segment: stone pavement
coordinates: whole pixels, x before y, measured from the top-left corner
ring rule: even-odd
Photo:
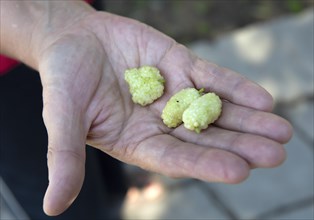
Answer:
[[[294,137],[286,146],[288,159],[280,167],[272,169],[259,169],[253,170],[250,177],[243,183],[236,185],[229,185],[213,183],[206,183],[193,180],[172,180],[156,175],[150,186],[145,189],[131,191],[125,202],[123,212],[125,219],[253,219],[261,220],[268,219],[288,219],[299,220],[314,219],[314,185],[313,144],[314,140],[313,115],[314,96],[313,81],[313,59],[314,24],[313,9],[298,15],[285,17],[266,23],[253,25],[237,31],[214,42],[200,41],[188,46],[201,57],[210,61],[237,71],[266,88],[275,98],[276,105],[275,112],[289,120],[294,126]]]
[[[253,25],[237,31],[214,42],[196,42],[188,46],[198,55],[210,61],[237,71],[263,86],[274,96],[276,103],[275,112],[289,120],[293,125],[295,130],[294,137],[286,146],[288,157],[284,164],[277,168],[271,169],[259,169],[253,170],[250,178],[243,183],[236,185],[231,185],[212,183],[207,183],[189,179],[177,180],[146,172],[130,166],[125,167],[131,175],[140,173],[146,175],[151,183],[142,188],[131,187],[123,204],[122,214],[124,219],[224,219],[255,219],[259,220],[274,219],[309,220],[314,218],[314,191],[313,138],[313,107],[314,103],[313,74],[314,49],[313,42],[314,21],[313,10],[309,10],[298,15],[285,17],[266,23]],[[0,219],[16,219],[16,215],[2,205]]]

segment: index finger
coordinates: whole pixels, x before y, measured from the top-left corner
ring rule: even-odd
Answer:
[[[221,67],[207,61],[198,58],[195,62],[190,73],[191,80],[192,80],[197,88],[205,88],[205,90],[217,93],[220,97],[229,101],[236,104],[264,111],[271,111],[273,108],[273,98],[267,91],[257,84],[251,81],[240,74],[226,68]]]

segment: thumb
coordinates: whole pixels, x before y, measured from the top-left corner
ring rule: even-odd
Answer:
[[[86,136],[83,127],[82,119],[73,106],[69,105],[69,101],[65,102],[49,102],[45,100],[43,115],[48,134],[48,151],[47,155],[48,161],[49,183],[44,199],[43,209],[46,214],[52,216],[58,215],[65,211],[72,203],[80,192],[83,183],[85,171],[85,138]]]

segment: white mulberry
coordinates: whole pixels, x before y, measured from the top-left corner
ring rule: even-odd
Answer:
[[[222,109],[222,103],[219,97],[214,93],[207,93],[199,98],[192,102],[189,106],[184,112],[182,116],[182,119],[186,128],[190,130],[194,130],[196,133],[200,133],[201,130],[207,128],[209,124],[213,123],[216,119],[217,120],[221,113]]]
[[[167,103],[165,107],[162,112],[161,118],[163,119],[164,124],[165,124],[169,127],[176,127],[182,123],[182,115],[183,113],[188,107],[192,102],[201,96],[202,90],[199,91],[194,88],[186,88],[173,95]]]
[[[149,66],[143,66],[139,68],[126,69],[125,74],[125,79],[129,85],[129,90],[132,96],[133,103],[137,103],[143,106],[150,104],[163,95],[164,87],[165,80],[160,74],[159,70],[155,67]]]

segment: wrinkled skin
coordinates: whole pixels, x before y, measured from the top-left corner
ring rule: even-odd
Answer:
[[[48,154],[49,186],[45,196],[44,205],[45,212],[50,215],[57,215],[64,211],[78,195],[84,179],[85,149],[86,143],[122,161],[172,177],[191,177],[206,181],[233,183],[241,182],[248,177],[251,168],[266,167],[273,167],[282,163],[286,157],[282,144],[288,141],[292,133],[291,127],[287,121],[271,113],[273,102],[272,97],[263,89],[238,74],[205,61],[197,57],[184,47],[168,37],[149,27],[136,21],[101,12],[95,12],[79,19],[63,32],[51,36],[45,42],[38,65],[43,87],[44,110],[43,115],[49,138]],[[176,92],[186,87],[205,88],[206,92],[213,91],[224,99],[222,115],[215,124],[199,134],[185,129],[182,125],[174,129],[167,128],[160,117],[163,108],[170,97]],[[125,69],[143,65],[151,65],[159,68],[166,81],[164,95],[154,103],[146,107],[142,107],[132,102],[124,76]]]

